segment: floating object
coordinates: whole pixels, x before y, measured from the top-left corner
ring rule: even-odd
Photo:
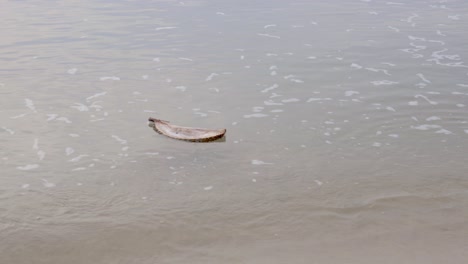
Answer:
[[[226,134],[226,129],[209,129],[201,128],[185,127],[169,124],[169,122],[162,120],[149,117],[149,121],[154,123],[153,127],[155,131],[161,134],[169,137],[175,139],[193,142],[207,142],[216,140],[221,138]]]

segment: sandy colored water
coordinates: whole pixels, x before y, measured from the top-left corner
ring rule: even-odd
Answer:
[[[419,1],[405,2],[336,0],[320,3],[312,1],[85,1],[30,1],[1,3],[0,81],[0,263],[107,263],[270,263],[412,263],[466,263],[468,259],[468,182],[467,171],[468,123],[467,4],[462,1]],[[168,120],[177,125],[227,129],[226,141],[206,144],[178,141],[158,135],[146,124],[149,116]]]

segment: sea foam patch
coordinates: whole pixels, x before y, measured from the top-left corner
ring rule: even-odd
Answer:
[[[115,81],[119,81],[120,79],[119,77],[115,76],[102,76],[104,77],[100,77],[99,80],[102,81],[106,81],[110,80]]]
[[[371,83],[376,86],[382,86],[382,85],[386,86],[398,84],[398,82],[386,80],[382,80],[378,81],[372,81]]]
[[[274,163],[265,162],[260,160],[252,160],[251,163],[253,165],[273,165]]]
[[[22,166],[18,166],[16,167],[18,170],[27,171],[39,168],[39,165],[37,164],[29,164]]]

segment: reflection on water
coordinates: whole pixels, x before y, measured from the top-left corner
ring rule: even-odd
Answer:
[[[33,1],[7,2],[0,10],[3,32],[0,44],[0,91],[1,97],[0,154],[2,173],[0,180],[0,263],[307,263],[440,263],[449,259],[456,264],[468,259],[467,193],[468,101],[467,4],[462,1],[393,2],[372,0],[354,1],[338,0],[321,3],[310,1],[145,1],[96,1],[37,2]],[[199,144],[173,140],[157,134],[146,126],[149,116],[197,127],[226,127],[229,134],[223,144]]]

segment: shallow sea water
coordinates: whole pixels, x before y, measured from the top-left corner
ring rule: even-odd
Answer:
[[[468,259],[468,49],[468,4],[464,1],[297,1],[84,1],[8,1],[1,4],[0,75],[0,263],[361,263],[466,263]],[[186,126],[228,128],[225,142],[191,143],[173,140],[155,133],[146,122],[150,116]]]

